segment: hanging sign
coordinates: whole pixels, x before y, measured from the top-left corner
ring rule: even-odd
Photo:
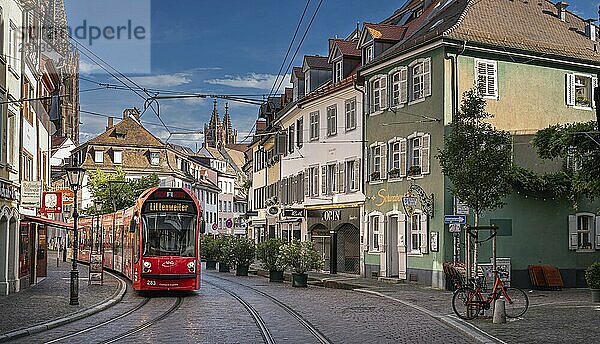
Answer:
[[[61,192],[44,192],[42,199],[42,208],[40,211],[43,213],[61,213],[63,209],[62,208],[63,204],[62,203],[63,200]]]
[[[74,201],[74,194],[72,190],[66,189],[62,189],[64,190],[59,190],[56,192],[60,192],[62,196],[62,205],[64,206],[73,205]]]

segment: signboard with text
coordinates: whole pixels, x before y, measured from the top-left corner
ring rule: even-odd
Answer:
[[[62,195],[62,205],[64,206],[73,205],[74,201],[74,194],[72,190],[66,189],[62,189],[64,190],[58,190]]]
[[[61,192],[44,192],[42,199],[42,206],[41,213],[61,213],[63,210],[63,206],[62,202],[63,200]]]
[[[40,208],[41,206],[42,185],[42,181],[23,181],[21,185],[21,205],[25,207]]]
[[[284,217],[303,218],[304,216],[304,209],[299,209],[289,208],[285,208],[287,209],[283,209],[283,215]]]
[[[457,223],[458,224],[465,224],[466,222],[466,216],[464,215],[445,215],[444,218],[444,223],[447,224]]]

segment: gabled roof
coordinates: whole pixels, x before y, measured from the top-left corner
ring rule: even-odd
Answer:
[[[298,79],[303,80],[304,78],[304,74],[302,70],[302,67],[293,67],[292,75],[296,77]]]
[[[127,117],[103,133],[87,142],[87,145],[127,146],[158,147],[164,147],[163,142],[148,131],[135,119],[131,117]]]
[[[57,136],[52,136],[51,141],[51,147],[53,148],[57,148],[61,146],[67,139],[67,137]]]
[[[357,40],[348,41],[340,39],[330,39],[330,44],[331,48],[328,60],[331,63],[336,56],[338,52],[343,56],[359,58],[361,57],[361,51],[357,47]]]
[[[332,69],[332,65],[328,62],[328,57],[322,56],[318,56],[306,55],[304,58],[304,64],[302,65],[306,66],[311,69],[319,69],[330,70]]]
[[[397,42],[403,39],[405,35],[407,29],[405,26],[401,26],[384,24],[364,23],[364,29],[360,40],[359,40],[357,48],[360,48],[365,42],[368,36],[372,37],[373,40],[390,42]]]
[[[188,156],[195,155],[195,152],[191,149],[188,147],[183,146],[171,143],[168,143],[168,146],[176,152],[185,156]]]

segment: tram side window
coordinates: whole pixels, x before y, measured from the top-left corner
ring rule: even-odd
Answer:
[[[140,257],[139,240],[139,231],[137,230],[138,218],[135,214],[131,219],[129,226],[129,229],[130,233],[135,233],[133,247],[134,245],[134,255],[133,259],[134,263],[138,262]]]

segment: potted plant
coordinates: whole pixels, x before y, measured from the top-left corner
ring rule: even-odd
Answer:
[[[408,171],[408,175],[411,176],[417,176],[421,174],[421,167],[419,166],[411,166]]]
[[[398,168],[394,168],[389,171],[388,174],[390,178],[399,178],[401,170]]]
[[[275,238],[273,238],[266,241],[260,242],[257,248],[258,257],[262,262],[263,268],[269,271],[269,282],[281,282],[284,280],[284,276],[283,271],[285,267],[278,265],[278,260],[280,248],[283,244],[282,240]]]
[[[315,249],[312,242],[306,241],[302,242],[295,240],[280,247],[280,254],[278,264],[290,268],[292,271],[292,287],[306,287],[308,275],[306,273],[308,270],[319,269],[323,266],[323,260],[320,254]]]
[[[204,236],[202,240],[201,246],[203,255],[206,261],[206,270],[216,270],[216,264],[219,257],[220,252],[219,241],[211,236]]]
[[[224,236],[218,239],[219,253],[218,261],[219,263],[219,272],[229,272],[231,267],[232,259],[232,240],[230,236]]]
[[[376,181],[380,180],[380,173],[379,171],[375,171],[370,174],[370,181]]]
[[[600,262],[595,262],[588,267],[585,273],[586,282],[592,293],[592,302],[600,302]]]
[[[232,240],[232,254],[236,269],[236,276],[248,276],[248,270],[251,263],[254,262],[256,250],[256,248],[253,240],[245,238],[240,238]]]

